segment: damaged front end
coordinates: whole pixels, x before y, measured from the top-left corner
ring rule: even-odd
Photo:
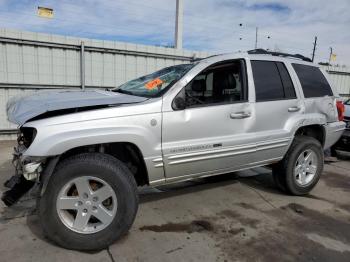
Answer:
[[[33,141],[36,135],[36,131],[35,128],[26,127],[22,127],[18,136],[17,145],[14,147],[13,158],[12,162],[15,168],[15,174],[10,179],[6,181],[4,185],[8,188],[10,188],[8,191],[4,192],[1,198],[6,205],[10,206],[17,202],[20,198],[34,186],[36,182],[39,182],[41,172],[45,163],[45,158],[39,157],[34,157],[24,156],[24,153]]]
[[[20,129],[20,133],[17,140],[18,144],[14,149],[13,158],[12,162],[15,167],[16,175],[22,175],[28,180],[34,181],[38,180],[40,172],[42,171],[42,165],[46,158],[40,157],[34,157],[24,156],[23,154],[31,144],[35,138],[36,134],[36,129],[31,127],[23,127]]]
[[[40,121],[42,123],[44,119],[73,114],[85,111],[96,110],[104,108],[115,107],[130,104],[143,102],[150,99],[146,97],[136,96],[105,90],[54,90],[49,91],[39,91],[31,94],[14,97],[8,101],[6,108],[8,121],[21,126],[18,138],[18,145],[15,147],[13,155],[13,163],[15,167],[15,175],[4,184],[11,190],[6,191],[1,198],[8,206],[12,205],[32,187],[36,183],[42,183],[42,190],[45,190],[48,179],[43,179],[50,176],[59,158],[58,156],[46,156],[42,157],[28,156],[28,150],[33,150],[29,155],[33,155],[38,154],[31,147],[32,142],[36,139],[40,139],[35,128],[27,126],[30,122]]]

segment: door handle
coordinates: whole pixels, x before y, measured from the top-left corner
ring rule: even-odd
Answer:
[[[238,112],[236,113],[231,113],[230,116],[231,119],[240,119],[247,118],[251,116],[251,113],[249,112]]]
[[[288,112],[296,112],[301,110],[301,108],[297,106],[292,107],[288,108]]]

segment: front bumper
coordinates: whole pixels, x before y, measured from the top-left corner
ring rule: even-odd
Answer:
[[[39,180],[43,162],[36,157],[30,157],[22,155],[26,151],[26,147],[22,144],[18,144],[14,149],[12,162],[15,168],[15,175],[8,179],[4,184],[9,189],[2,194],[1,199],[7,206],[11,206],[15,203],[27,192],[35,185],[35,181]]]
[[[12,162],[15,168],[15,172],[16,176],[20,176],[21,175],[28,180],[37,180],[39,177],[42,170],[43,159],[41,158],[33,158],[26,156],[22,155],[26,150],[25,146],[19,144],[18,146],[14,148],[13,158]]]
[[[329,124],[325,125],[325,132],[326,130],[325,138],[324,149],[328,149],[338,141],[344,132],[346,124],[343,122],[342,122],[338,121],[340,122],[327,123]]]

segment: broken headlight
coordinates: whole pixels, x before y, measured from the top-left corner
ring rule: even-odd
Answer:
[[[20,128],[20,133],[17,140],[19,145],[24,145],[26,148],[30,148],[29,147],[35,138],[35,137],[37,133],[36,129],[31,127],[24,127]]]

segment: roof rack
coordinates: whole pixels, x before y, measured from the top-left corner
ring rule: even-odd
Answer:
[[[263,54],[275,56],[287,57],[291,57],[303,60],[303,61],[312,62],[312,60],[311,59],[304,56],[300,54],[290,54],[278,52],[268,51],[264,49],[253,49],[248,51],[248,54]]]

